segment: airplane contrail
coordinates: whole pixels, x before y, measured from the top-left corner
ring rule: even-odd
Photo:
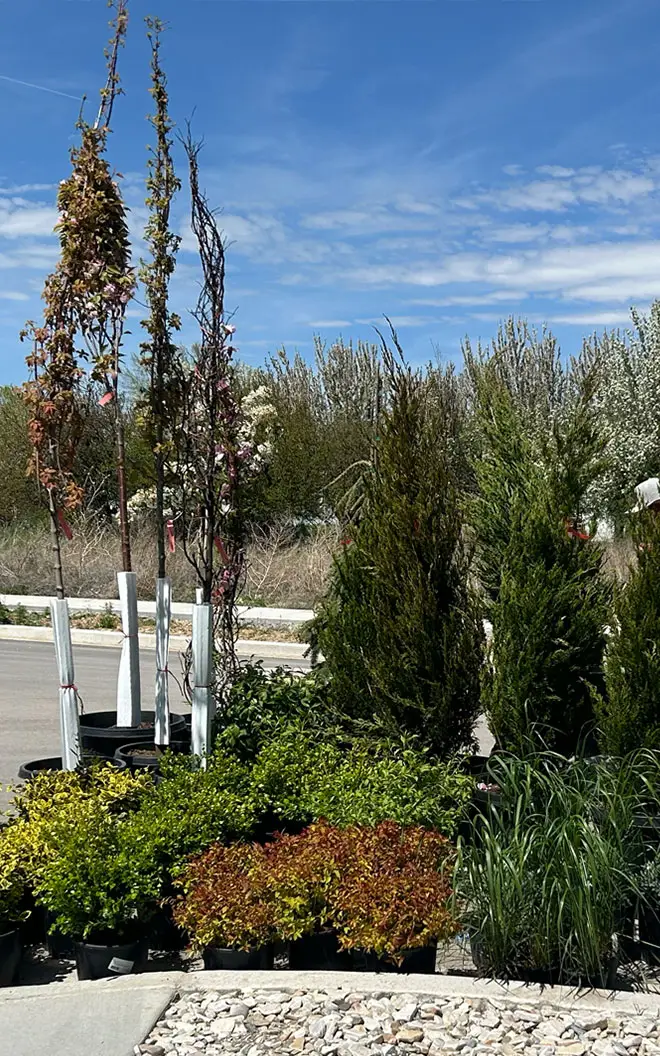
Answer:
[[[29,82],[21,80],[5,75],[0,75],[0,79],[8,82],[28,87],[53,94],[79,102],[81,101],[81,96],[73,96],[73,95]]]

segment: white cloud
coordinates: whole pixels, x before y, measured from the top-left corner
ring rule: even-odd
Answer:
[[[456,204],[463,207],[488,206],[507,211],[561,212],[579,205],[599,206],[609,208],[625,206],[647,197],[660,187],[657,175],[653,171],[653,166],[647,164],[645,173],[619,169],[606,171],[589,168],[582,168],[561,179],[536,180],[507,187],[479,191],[471,196],[456,198]]]
[[[13,198],[8,200],[0,199],[0,236],[13,239],[25,236],[40,236],[51,235],[59,217],[56,209],[48,206],[33,205],[20,198]]]
[[[40,183],[3,186],[0,185],[0,196],[49,191],[55,190],[56,184]]]
[[[307,324],[311,327],[320,329],[331,328],[336,328],[347,327],[351,325],[351,321],[343,319],[322,320],[310,322]]]
[[[541,165],[534,170],[541,175],[546,175],[551,177],[560,179],[564,178],[568,178],[576,174],[574,169],[558,165]]]
[[[29,296],[24,292],[7,290],[0,290],[0,299],[8,300],[16,302],[29,300]]]
[[[512,297],[523,298],[528,295],[519,291],[515,293],[510,290],[494,290],[496,291],[484,292],[476,291],[472,294],[448,296],[441,299],[411,299],[405,303],[413,305],[436,307],[467,306],[478,304],[494,304],[502,302],[511,302]]]
[[[403,284],[412,286],[429,287],[457,284],[494,285],[498,291],[505,287],[519,295],[523,292],[559,296],[567,299],[632,301],[660,294],[660,241],[648,241],[643,243],[596,243],[588,245],[554,247],[543,250],[527,250],[514,254],[495,254],[465,253],[443,258],[441,266],[387,264],[349,270],[345,275],[346,281],[367,286],[390,286]]]
[[[625,326],[631,323],[630,311],[613,310],[595,310],[590,312],[586,311],[579,314],[552,314],[545,320],[551,323],[567,325],[590,326]]]

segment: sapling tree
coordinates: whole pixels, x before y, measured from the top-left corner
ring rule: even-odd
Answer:
[[[150,380],[144,410],[154,458],[156,523],[158,558],[158,579],[156,587],[156,641],[157,661],[155,715],[155,739],[157,744],[169,743],[169,719],[167,670],[171,605],[171,583],[166,574],[166,536],[165,511],[166,470],[177,406],[179,402],[181,374],[177,347],[171,335],[180,329],[180,320],[168,307],[169,283],[174,270],[176,253],[180,240],[170,229],[171,201],[181,185],[175,174],[171,152],[172,142],[170,134],[173,124],[170,118],[166,77],[160,61],[160,42],[163,26],[159,19],[147,18],[146,22],[151,49],[151,92],[154,102],[154,112],[150,119],[156,134],[156,147],[151,152],[147,185],[148,196],[146,202],[151,214],[144,235],[152,257],[140,270],[150,312],[143,324],[149,337],[142,345],[141,364]],[[175,544],[171,525],[171,545]]]
[[[142,344],[141,364],[147,373],[149,384],[144,410],[154,457],[156,525],[158,553],[158,579],[166,577],[165,489],[169,450],[179,397],[180,371],[178,349],[172,336],[182,326],[179,317],[168,309],[169,282],[173,273],[180,239],[170,228],[170,216],[173,197],[180,190],[181,184],[175,173],[171,152],[173,123],[170,118],[166,77],[160,61],[161,34],[164,26],[159,19],[149,17],[146,21],[152,51],[151,64],[152,87],[150,91],[154,101],[154,113],[149,117],[156,135],[156,145],[150,155],[146,205],[151,212],[144,237],[150,251],[151,259],[142,265],[141,276],[149,309],[149,317],[142,323],[149,336]]]
[[[80,142],[71,152],[72,174],[59,188],[60,238],[68,274],[69,304],[72,322],[84,340],[91,378],[104,388],[103,403],[111,405],[116,422],[118,498],[123,570],[131,571],[130,537],[127,507],[124,425],[119,389],[126,307],[135,292],[135,276],[130,259],[130,243],[125,207],[118,184],[111,171],[105,153],[114,103],[121,90],[117,69],[119,50],[124,45],[128,16],[126,0],[110,1],[115,13],[112,38],[106,53],[108,74],[95,123],[90,125],[81,114],[78,123]]]
[[[195,687],[204,689],[204,699],[200,696],[200,709],[206,715],[197,733],[193,716],[193,748],[200,753],[208,743],[211,681],[219,692],[238,672],[236,641],[238,634],[237,602],[245,571],[245,525],[242,506],[242,491],[248,481],[262,468],[268,441],[258,442],[257,430],[261,417],[256,408],[240,404],[233,390],[234,328],[225,311],[225,244],[218,222],[199,183],[199,155],[201,144],[193,141],[189,131],[184,143],[188,159],[191,196],[191,226],[198,244],[202,276],[200,294],[194,313],[201,336],[185,366],[186,372],[181,390],[180,415],[175,432],[176,442],[173,471],[177,484],[178,513],[185,555],[195,570],[203,604],[196,606],[200,629],[197,635],[193,623],[193,660]],[[220,669],[212,673],[210,660],[199,665],[195,662],[195,637],[200,644],[197,657],[210,651],[210,616],[212,605],[214,638]]]
[[[67,318],[73,332],[82,338],[91,380],[104,390],[100,401],[114,415],[119,516],[123,571],[118,577],[124,635],[118,686],[117,719],[119,725],[134,726],[140,722],[140,676],[137,634],[137,605],[134,576],[131,572],[131,554],[127,505],[124,418],[119,395],[119,387],[126,308],[133,295],[136,281],[130,258],[130,244],[125,208],[118,184],[111,171],[105,154],[115,100],[121,91],[117,69],[119,52],[124,43],[128,17],[126,0],[109,0],[114,12],[111,41],[106,51],[107,75],[96,120],[90,125],[81,114],[78,121],[80,143],[71,150],[72,173],[59,190],[61,265],[66,284]]]

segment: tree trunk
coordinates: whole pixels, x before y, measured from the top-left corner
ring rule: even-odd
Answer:
[[[61,557],[60,534],[56,505],[52,489],[48,488],[48,495],[51,543],[53,554],[53,561],[55,577],[56,595],[58,599],[63,599],[65,595],[64,593],[63,574]]]
[[[125,444],[123,415],[116,396],[116,412],[117,462],[117,470],[119,501],[119,514],[123,572],[132,572],[129,526],[127,505],[125,455]]]

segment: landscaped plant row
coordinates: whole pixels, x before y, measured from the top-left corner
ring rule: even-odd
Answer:
[[[275,946],[288,949],[292,967],[374,967],[380,970],[434,971],[436,945],[467,931],[478,970],[487,975],[613,986],[625,961],[640,959],[639,940],[646,940],[646,958],[652,960],[656,902],[660,879],[654,823],[660,812],[660,759],[648,751],[623,759],[568,759],[545,752],[523,761],[503,754],[491,760],[488,774],[472,775],[467,761],[437,762],[415,748],[365,740],[343,743],[301,722],[290,721],[261,741],[262,732],[225,728],[205,768],[192,756],[166,754],[155,774],[98,764],[88,771],[40,773],[16,795],[11,819],[0,835],[0,908],[7,944],[4,983],[14,978],[20,956],[19,937],[50,930],[50,943],[74,942],[81,976],[139,969],[149,947],[193,945],[209,966],[269,966]],[[484,783],[492,790],[475,802],[476,785]]]

